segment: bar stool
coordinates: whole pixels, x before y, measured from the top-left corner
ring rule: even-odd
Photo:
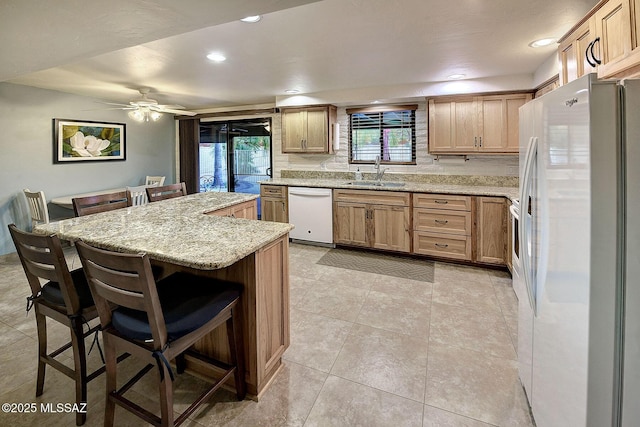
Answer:
[[[77,269],[69,272],[59,238],[54,235],[38,235],[19,230],[13,223],[8,226],[31,289],[31,294],[27,299],[27,311],[35,308],[38,338],[38,362],[36,396],[41,396],[43,392],[46,365],[50,365],[75,381],[76,402],[79,406],[87,401],[87,383],[106,371],[103,366],[87,376],[87,367],[84,338],[98,330],[98,325],[84,333],[83,325],[98,316],[83,270]],[[47,339],[46,316],[70,328],[71,341],[47,355]],[[68,367],[54,358],[71,347],[73,352],[74,370]],[[86,413],[76,413],[76,425],[83,425],[86,419]],[[49,281],[41,286],[40,278]]]
[[[114,426],[115,404],[122,407],[155,426],[177,426],[183,422],[233,375],[238,400],[244,399],[246,392],[241,316],[238,304],[242,289],[241,285],[178,272],[155,283],[149,258],[146,254],[122,254],[94,248],[80,241],[76,244],[100,317],[104,342],[107,374],[106,385],[105,426]],[[174,374],[169,361],[176,358],[180,374],[183,369],[182,356],[189,353],[200,360],[223,370],[222,376],[178,417],[174,420],[173,403],[173,384]],[[159,417],[126,398],[124,394],[154,366],[159,369],[160,379],[159,389],[161,413]],[[226,322],[231,364],[226,364],[190,350],[190,346]],[[114,358],[118,349],[140,358],[149,364],[119,389],[115,389],[117,368]],[[119,306],[115,309],[109,306],[109,302]]]
[[[76,217],[123,208],[128,206],[127,195],[126,191],[117,192],[83,197],[73,198],[72,201],[74,213]]]
[[[187,195],[186,184],[183,182],[179,183],[155,187],[148,187],[146,190],[149,202],[154,202],[163,200]]]

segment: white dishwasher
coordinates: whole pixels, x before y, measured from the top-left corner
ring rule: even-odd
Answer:
[[[325,188],[295,187],[288,187],[289,222],[296,227],[289,234],[292,239],[330,244],[333,244],[332,207],[332,190]]]

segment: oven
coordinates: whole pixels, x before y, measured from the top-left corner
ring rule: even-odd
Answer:
[[[510,207],[511,227],[511,255],[513,270],[520,271],[520,264],[519,255],[520,249],[519,245],[520,241],[519,236],[519,217],[520,213],[519,204],[519,199],[513,199],[512,204]]]

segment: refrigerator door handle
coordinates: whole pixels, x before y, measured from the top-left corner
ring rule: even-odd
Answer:
[[[525,162],[522,187],[520,197],[522,209],[520,210],[523,214],[519,223],[520,232],[519,230],[521,249],[520,248],[525,286],[534,315],[536,315],[536,303],[533,289],[531,265],[531,261],[529,252],[531,225],[532,221],[529,217],[528,213],[530,211],[530,188],[531,184],[533,163],[537,155],[538,137],[531,137],[529,143],[525,158]]]

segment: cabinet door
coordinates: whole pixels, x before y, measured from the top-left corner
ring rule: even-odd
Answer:
[[[506,150],[506,139],[502,132],[506,129],[506,104],[502,96],[489,96],[483,98],[478,102],[479,116],[479,130],[477,133],[479,151],[495,151],[500,152]]]
[[[435,154],[440,153],[450,153],[475,151],[474,143],[478,143],[475,135],[476,125],[476,115],[477,115],[475,103],[471,97],[467,99],[445,100],[429,100],[429,132],[428,151]]]
[[[560,76],[560,83],[565,84],[580,77],[585,74],[596,71],[596,68],[592,67],[587,60],[586,50],[591,42],[595,39],[594,31],[595,19],[589,19],[581,25],[565,40],[559,45],[558,52],[561,65]],[[595,46],[594,53],[596,53]]]
[[[236,218],[253,219],[257,219],[257,212],[256,201],[252,200],[234,205],[229,208],[229,215]]]
[[[501,197],[476,197],[476,225],[477,229],[476,244],[476,261],[486,263],[506,265],[507,231],[507,211],[505,199]]]
[[[306,134],[304,144],[303,144],[305,152],[318,152],[323,153],[327,152],[329,133],[328,125],[329,121],[327,108],[323,107],[319,108],[310,108],[306,110]]]
[[[303,151],[303,141],[305,137],[306,127],[306,115],[304,111],[300,109],[294,109],[290,110],[284,110],[282,113],[282,152],[299,152]]]
[[[519,153],[519,108],[532,99],[532,94],[524,94],[520,96],[507,97],[505,101],[506,103],[506,116],[505,129],[503,130],[506,141],[506,147],[504,148],[504,152],[511,153]]]
[[[454,110],[453,147],[453,151],[460,151],[467,152],[476,150],[478,141],[477,138],[477,110],[476,101],[472,100],[459,100],[454,103],[453,112]]]
[[[288,223],[288,212],[287,199],[279,198],[269,198],[262,196],[261,199],[261,219],[265,221]]]
[[[429,128],[428,131],[428,151],[431,153],[446,152],[450,151],[453,147],[452,131],[453,127],[453,103],[449,102],[442,102],[431,99],[428,103],[429,110],[428,115]]]
[[[410,207],[404,207],[377,205],[370,205],[370,221],[372,221],[372,247],[379,249],[404,252],[410,252],[411,240]]]
[[[616,62],[622,59],[631,52],[631,24],[629,6],[629,0],[608,0],[595,14],[595,19],[596,33],[600,40],[596,45],[598,50],[596,56],[601,59],[604,65]]]
[[[334,240],[335,244],[343,244],[369,247],[369,241],[368,220],[369,213],[366,204],[352,203],[334,202],[334,220],[333,224]]]

